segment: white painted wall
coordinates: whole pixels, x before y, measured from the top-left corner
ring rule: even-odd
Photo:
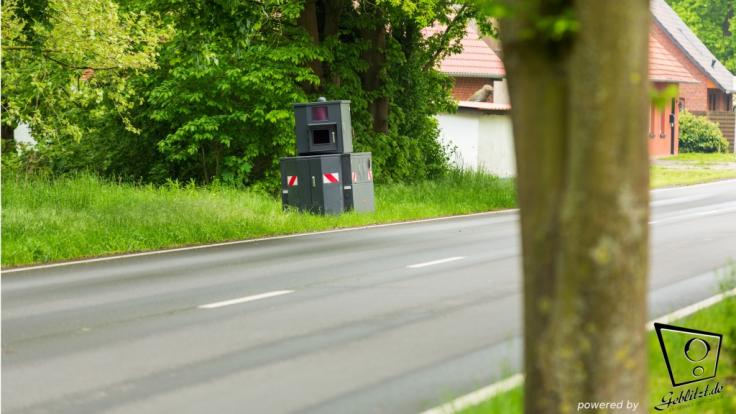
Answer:
[[[35,146],[36,142],[33,138],[28,124],[20,123],[14,131],[14,140],[18,143],[24,143]]]
[[[512,125],[510,115],[508,114],[495,114],[481,115],[480,120],[478,154],[478,164],[485,170],[490,172],[495,175],[503,177],[515,176],[516,172]]]
[[[477,115],[467,112],[460,112],[453,114],[441,114],[437,115],[440,128],[440,139],[443,145],[449,145],[456,152],[452,155],[451,162],[456,166],[467,169],[474,169],[478,168],[478,152],[479,118]]]
[[[491,114],[478,111],[461,111],[454,114],[441,114],[437,116],[440,128],[440,138],[443,144],[456,148],[456,152],[451,160],[454,165],[468,169],[482,169],[488,173],[502,177],[514,176],[516,172],[512,125],[509,114]]]

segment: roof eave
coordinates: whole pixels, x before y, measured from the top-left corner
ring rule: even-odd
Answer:
[[[507,112],[511,110],[511,104],[502,104],[486,102],[462,101],[462,100],[457,102],[458,110],[469,110],[485,112]]]
[[[668,78],[658,78],[650,77],[649,80],[650,82],[671,83],[695,84],[699,83],[701,83],[696,80],[687,80]]]
[[[478,73],[476,72],[460,72],[446,71],[442,71],[442,73],[452,76],[458,77],[479,78],[492,79],[497,80],[501,80],[505,78],[505,75],[499,74]]]
[[[702,73],[717,85],[722,90],[728,93],[734,92],[733,86],[725,86],[717,79],[704,67],[700,63],[696,58],[689,53],[690,52],[679,43],[669,31],[664,24],[660,22],[655,13],[653,13],[654,20],[655,22],[675,45],[687,56],[691,63],[698,67]]]

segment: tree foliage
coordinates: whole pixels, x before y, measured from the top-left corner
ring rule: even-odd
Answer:
[[[114,111],[118,118],[129,130],[136,131],[129,120],[129,112],[136,103],[134,93],[128,83],[129,78],[155,67],[157,50],[160,42],[167,32],[155,24],[155,17],[141,12],[121,12],[116,3],[110,0],[50,0],[46,2],[31,2],[22,6],[15,0],[9,0],[2,3],[3,47],[2,72],[3,95],[2,100],[3,124],[16,126],[19,122],[29,123],[38,140],[79,139],[88,133],[95,121]]]
[[[301,88],[301,84],[314,84],[318,80],[304,63],[319,58],[319,51],[311,45],[295,23],[301,9],[299,3],[267,0],[257,4],[245,1],[189,1],[171,0],[155,2],[154,9],[161,12],[176,28],[176,36],[162,50],[159,69],[142,82],[142,90],[148,104],[144,112],[147,134],[155,134],[156,147],[164,156],[169,166],[165,169],[181,178],[195,178],[205,183],[216,177],[227,181],[247,183],[276,177],[278,157],[291,153],[293,126],[290,104],[308,99]]]
[[[331,99],[351,99],[357,150],[373,151],[377,173],[381,177],[396,180],[407,180],[434,176],[442,172],[446,166],[445,155],[437,140],[438,128],[433,115],[439,112],[453,110],[454,104],[450,96],[451,79],[435,70],[437,63],[448,54],[459,51],[459,40],[463,37],[468,21],[477,11],[473,5],[457,5],[452,1],[436,0],[357,2],[345,0],[314,0],[315,8],[305,7],[300,21],[314,43],[324,52],[324,58],[311,66],[320,77],[320,82],[310,93],[311,98],[322,94]],[[422,29],[435,25],[443,29],[430,37]],[[310,20],[316,21],[318,25],[309,25]]]
[[[732,0],[666,0],[683,20],[703,42],[708,48],[732,73],[736,73],[736,37],[733,32],[736,28],[736,18],[734,14],[736,7],[736,1]]]
[[[47,94],[67,95],[80,84],[87,100],[109,110],[94,112],[88,103],[74,104],[81,116],[68,117],[68,112],[54,112],[55,104],[35,111],[56,133],[46,153],[51,165],[63,171],[89,167],[103,174],[155,181],[173,178],[207,183],[215,179],[239,184],[276,183],[278,158],[294,154],[292,104],[322,97],[351,100],[355,148],[373,152],[376,177],[385,180],[409,180],[441,175],[447,168],[447,158],[438,141],[438,129],[434,114],[455,109],[450,94],[452,80],[434,68],[447,53],[457,52],[467,23],[476,13],[476,7],[447,0],[380,0],[374,1],[330,0],[285,1],[281,0],[118,0],[116,10],[117,32],[106,32],[94,23],[86,24],[81,12],[112,0],[74,1],[66,7],[78,22],[64,28],[64,33],[74,32],[80,42],[93,38],[101,43],[72,54],[72,41],[67,42],[63,55],[50,56],[64,64],[55,63],[41,53],[54,44],[40,27],[57,27],[54,8],[63,1],[51,0],[47,8],[38,0],[32,25],[40,28],[29,32],[29,42],[33,44],[38,67],[29,68],[25,76],[38,76],[51,70],[58,79],[42,91]],[[129,38],[127,59],[111,64],[108,59],[125,33]],[[111,71],[107,78],[95,69],[93,78],[81,83],[86,67],[124,66],[127,71]],[[436,24],[444,29],[426,37],[422,29]],[[158,16],[157,28],[150,27],[148,16]],[[138,62],[135,56],[154,56],[154,61]],[[22,96],[43,96],[37,92],[12,94]]]

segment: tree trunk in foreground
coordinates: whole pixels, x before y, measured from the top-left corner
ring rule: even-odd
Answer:
[[[515,12],[501,22],[501,37],[510,90],[518,174],[518,193],[521,216],[524,280],[525,413],[575,413],[580,402],[625,400],[639,403],[639,412],[647,410],[645,325],[648,260],[648,159],[646,133],[648,99],[647,60],[649,17],[648,0],[529,0],[522,2],[508,1]],[[570,15],[577,21],[578,29],[560,37],[541,31],[543,17]]]

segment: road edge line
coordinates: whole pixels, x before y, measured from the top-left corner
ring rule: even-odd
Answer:
[[[452,401],[437,407],[424,411],[419,414],[451,414],[464,409],[478,404],[499,394],[507,391],[523,383],[525,376],[521,373],[517,373],[505,379],[480,389],[457,398]]]
[[[480,389],[461,396],[447,403],[421,412],[420,414],[453,414],[477,404],[509,390],[519,385],[523,384],[524,378],[523,373],[517,373],[511,376]],[[698,311],[711,306],[731,296],[736,296],[736,287],[725,292],[717,294],[708,298],[654,319],[648,322],[645,326],[647,331],[653,330],[655,322],[660,323],[668,323],[689,316]]]
[[[321,231],[273,236],[250,239],[246,239],[182,247],[177,247],[139,252],[75,260],[23,267],[17,267],[6,269],[0,269],[2,274],[44,269],[80,264],[94,263],[129,258],[150,256],[160,254],[171,253],[227,246],[251,243],[267,241],[336,233],[395,226],[448,220],[487,215],[500,215],[504,213],[513,213],[518,212],[519,208],[498,210],[460,215],[455,215],[388,223],[374,224],[356,227],[348,227]]]

